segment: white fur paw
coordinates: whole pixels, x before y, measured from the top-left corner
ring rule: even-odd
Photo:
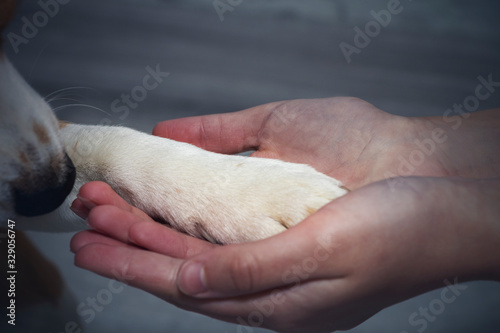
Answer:
[[[81,184],[93,180],[105,181],[130,203],[146,212],[155,219],[165,221],[174,228],[196,237],[220,244],[238,243],[262,239],[277,234],[297,224],[332,200],[347,192],[339,181],[320,173],[306,165],[282,162],[278,160],[217,154],[205,151],[192,145],[152,136],[125,128],[115,127],[100,127],[72,125],[71,134],[65,136],[66,148],[77,169],[77,183]],[[83,140],[91,148],[82,159],[78,152],[79,140]]]
[[[187,173],[179,172],[175,177],[175,191],[165,189],[173,186],[171,175],[164,178],[157,174],[155,188],[149,187],[145,192],[154,193],[156,203],[152,206],[153,198],[143,194],[130,199],[136,205],[150,214],[166,221],[175,228],[196,237],[205,239],[211,242],[223,244],[247,242],[266,238],[286,230],[300,222],[329,202],[347,192],[340,182],[316,171],[309,166],[282,162],[277,160],[212,154],[199,150],[199,164],[186,166],[194,168]],[[186,158],[184,164],[191,163]],[[122,195],[128,195],[125,190]]]

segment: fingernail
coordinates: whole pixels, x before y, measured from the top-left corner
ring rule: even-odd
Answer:
[[[77,194],[77,197],[89,210],[97,206],[96,205],[96,204],[90,200],[87,199],[79,196]]]
[[[70,208],[76,215],[85,220],[86,219],[88,215],[88,211],[87,210],[83,210],[73,206],[70,207]]]
[[[192,262],[194,263],[189,263],[183,267],[180,273],[180,277],[178,282],[178,286],[181,291],[187,295],[194,296],[198,296],[203,293],[207,292],[205,277],[204,268],[202,264],[198,262]]]

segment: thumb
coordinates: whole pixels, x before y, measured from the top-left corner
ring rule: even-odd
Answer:
[[[253,149],[259,146],[258,134],[265,120],[272,108],[268,104],[237,112],[221,114],[215,114],[183,118],[164,121],[157,124],[153,130],[153,135],[164,137],[179,141],[190,143],[209,151],[227,154],[232,154]]]
[[[332,241],[327,236],[316,234],[308,227],[305,221],[293,228],[273,237],[257,242],[219,247],[189,260],[184,263],[179,272],[177,283],[180,290],[187,295],[202,298],[215,298],[250,294],[274,288],[298,284],[308,279],[326,277],[328,266],[326,262],[333,253]]]

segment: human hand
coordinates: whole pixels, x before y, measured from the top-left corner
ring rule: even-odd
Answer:
[[[309,164],[321,172],[340,180],[351,190],[373,182],[391,177],[408,176],[454,176],[479,178],[500,177],[500,155],[497,150],[500,139],[500,110],[489,110],[466,115],[451,115],[440,117],[410,118],[391,115],[360,99],[348,97],[336,97],[327,99],[294,100],[267,104],[238,112],[177,119],[161,122],[155,128],[152,134],[194,144],[207,150],[231,154],[255,149],[252,156],[274,158],[292,162]]]
[[[499,181],[473,181],[427,178],[407,178],[397,183],[395,190],[384,181],[366,186],[334,201],[295,227],[283,233],[258,242],[219,247],[176,232],[147,218],[123,201],[104,183],[88,183],[80,192],[81,204],[90,209],[89,225],[99,232],[86,231],[75,235],[71,245],[76,265],[108,277],[117,279],[149,292],[177,306],[223,320],[246,325],[260,326],[286,332],[326,332],[354,327],[387,306],[447,283],[462,282],[469,279],[499,279],[500,210],[494,204],[500,197]]]
[[[416,136],[417,128],[411,119],[390,115],[362,100],[355,98],[336,97],[326,99],[296,100],[266,104],[238,112],[177,119],[161,122],[155,128],[152,134],[180,141],[188,142],[210,151],[233,154],[254,149],[253,157],[275,158],[291,162],[309,164],[321,172],[343,181],[349,188],[354,189],[370,182],[384,178],[383,172],[411,142],[408,137]],[[440,166],[429,165],[421,167],[423,173],[442,173]]]

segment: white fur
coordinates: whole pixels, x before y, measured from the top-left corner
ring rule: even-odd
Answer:
[[[77,178],[73,191],[59,209],[47,215],[34,218],[18,218],[18,225],[27,229],[57,231],[70,230],[85,227],[84,222],[69,210],[69,206],[81,186],[88,181],[99,180],[107,182],[130,203],[154,217],[166,221],[172,226],[193,236],[219,243],[235,243],[261,239],[283,231],[299,222],[330,201],[346,193],[340,182],[316,171],[310,166],[283,162],[278,160],[218,154],[205,151],[192,145],[149,135],[125,127],[88,126],[70,124],[60,130],[60,137],[77,170]],[[12,120],[3,113],[0,122],[3,131],[7,125],[16,129],[10,132],[9,147],[1,151],[0,161],[13,160],[10,156],[16,156],[16,135],[26,140],[30,138],[29,126],[16,133],[17,128],[23,128],[24,122],[30,122],[34,118],[40,118],[51,132],[51,147],[36,146],[45,154],[62,150],[53,123],[55,118],[48,110],[48,105],[30,88],[22,80],[7,62],[0,62],[4,68],[0,67],[0,102],[21,112],[10,112]],[[16,163],[4,173],[3,164],[1,183],[2,189],[11,172],[16,177]],[[7,191],[0,190],[0,199],[10,205]],[[47,162],[42,158],[39,162],[42,168]],[[4,217],[13,213],[4,210]],[[9,75],[2,78],[5,72]]]

